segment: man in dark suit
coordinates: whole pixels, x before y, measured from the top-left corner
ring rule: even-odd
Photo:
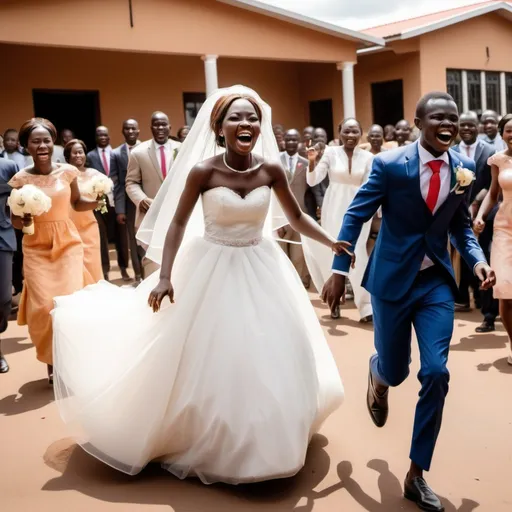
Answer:
[[[125,229],[119,229],[117,223],[113,192],[110,192],[107,203],[108,212],[102,215],[98,210],[94,212],[97,219],[100,231],[101,245],[101,254],[103,271],[105,280],[109,280],[110,265],[109,248],[109,241],[114,241],[116,249],[118,264],[124,281],[129,281],[130,277],[127,272],[128,262],[128,245]],[[96,139],[97,147],[87,154],[87,167],[91,167],[101,172],[107,176],[110,176],[110,166],[112,149],[110,145],[110,138],[108,130],[105,126],[99,126],[96,130]]]
[[[6,331],[11,310],[12,290],[12,277],[13,255],[17,248],[15,232],[10,220],[10,216],[7,209],[7,200],[12,189],[8,184],[10,180],[19,170],[15,162],[5,159],[0,159],[0,335]],[[1,344],[0,347],[0,373],[8,373],[9,367],[1,351]]]
[[[495,148],[489,144],[478,138],[478,125],[479,121],[475,112],[468,112],[460,116],[460,133],[461,142],[457,145],[453,147],[453,150],[469,158],[475,162],[476,177],[469,198],[470,211],[473,220],[478,210],[478,207],[485,196],[490,186],[491,180],[491,169],[487,162],[490,157],[496,152]],[[472,271],[464,262],[461,262],[461,273],[459,287],[459,294],[456,303],[456,311],[470,311],[470,286],[474,291],[475,301],[480,308],[481,299],[479,291],[479,283]],[[492,294],[492,289],[487,292]]]
[[[300,141],[300,134],[297,130],[293,129],[287,131],[284,136],[285,150],[281,155],[281,162],[286,172],[290,186],[294,195],[302,210],[306,213],[307,209],[305,202],[306,193],[309,188],[306,178],[308,167],[308,160],[302,157],[298,153],[298,148]],[[279,238],[286,241],[279,243],[291,261],[298,273],[306,289],[310,288],[311,278],[306,263],[302,247],[300,234],[287,225],[278,230]]]
[[[129,156],[132,149],[137,146],[139,142],[138,137],[140,133],[139,125],[137,121],[133,119],[128,119],[123,124],[122,130],[125,142],[113,151],[111,157],[111,161],[110,176],[114,183],[114,200],[118,226],[120,230],[126,230],[125,236],[127,237],[131,260],[135,275],[135,282],[140,282],[142,278],[142,259],[144,255],[142,248],[137,244],[135,227],[136,207],[126,193],[126,178]]]

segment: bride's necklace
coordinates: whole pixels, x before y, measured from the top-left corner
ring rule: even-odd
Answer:
[[[260,164],[258,164],[245,170],[238,170],[233,168],[227,164],[226,157],[226,153],[224,153],[223,158],[224,165],[230,170],[236,173],[242,174],[251,172],[258,168]],[[251,156],[251,164],[253,159],[252,154]]]

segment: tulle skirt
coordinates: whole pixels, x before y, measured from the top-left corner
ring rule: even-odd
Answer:
[[[265,240],[253,247],[225,247],[198,238],[190,241],[181,249],[174,267],[172,279],[175,291],[175,305],[165,299],[161,312],[154,314],[147,304],[148,294],[158,281],[158,273],[152,275],[137,288],[120,288],[103,281],[72,295],[56,298],[53,312],[54,338],[54,384],[59,411],[84,449],[102,461],[125,473],[136,474],[149,462],[156,461],[179,478],[195,475],[205,483],[224,482],[234,484],[292,476],[302,468],[310,438],[343,400],[343,387],[336,365],[303,285],[291,264],[274,241]]]

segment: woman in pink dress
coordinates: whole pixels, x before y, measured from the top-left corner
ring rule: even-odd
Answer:
[[[500,317],[511,341],[512,339],[512,114],[508,114],[502,118],[499,124],[499,132],[507,146],[506,150],[495,154],[488,160],[492,170],[492,180],[491,187],[482,204],[475,222],[475,231],[479,233],[483,231],[485,220],[502,195],[503,199],[494,222],[493,246],[491,256],[491,264],[496,273],[497,282],[494,288],[494,297],[500,300]],[[512,366],[512,349],[508,358],[508,363]]]

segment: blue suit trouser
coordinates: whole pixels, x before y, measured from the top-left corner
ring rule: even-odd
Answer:
[[[445,399],[449,388],[449,374],[447,363],[454,322],[454,293],[445,276],[435,266],[424,271],[420,272],[408,294],[400,302],[389,302],[372,297],[375,332],[375,346],[377,354],[372,357],[371,366],[373,374],[377,380],[388,386],[398,386],[408,377],[410,362],[412,326],[415,330],[419,346],[421,366],[418,376],[421,386],[415,417],[410,459],[424,470],[429,470],[437,438],[440,430]]]

